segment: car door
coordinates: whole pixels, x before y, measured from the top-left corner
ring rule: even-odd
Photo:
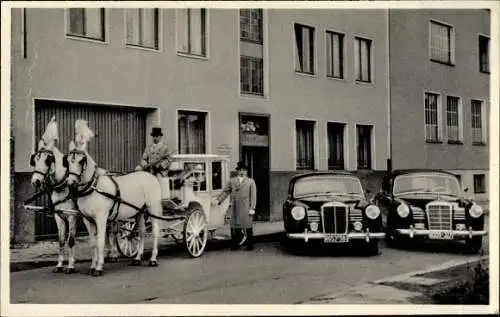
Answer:
[[[215,160],[210,163],[211,165],[211,176],[210,174],[211,192],[210,197],[214,198],[218,197],[221,193],[224,187],[229,180],[228,169],[228,164],[223,160]],[[225,199],[220,205],[216,206],[211,206],[210,219],[210,228],[219,228],[224,226],[224,221],[225,215],[229,207],[230,199]]]

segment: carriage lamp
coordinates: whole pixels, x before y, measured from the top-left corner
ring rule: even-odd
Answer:
[[[310,223],[310,225],[311,231],[316,232],[318,229],[319,224],[317,222],[314,222]]]
[[[355,221],[353,225],[355,230],[357,231],[361,231],[362,229],[362,223],[358,221]]]
[[[297,206],[292,208],[291,213],[293,218],[298,221],[304,219],[306,213],[305,208],[300,206]]]
[[[478,218],[479,217],[483,214],[483,210],[482,210],[481,206],[477,205],[478,204],[473,204],[470,209],[469,211],[470,215],[474,218]]]
[[[372,219],[373,220],[377,218],[380,214],[380,210],[377,206],[373,205],[371,205],[366,208],[365,212],[368,218]]]
[[[409,215],[410,211],[408,206],[405,204],[400,204],[397,209],[397,213],[398,213],[400,217],[405,218]]]

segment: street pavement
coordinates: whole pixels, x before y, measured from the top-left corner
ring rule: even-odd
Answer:
[[[355,248],[347,250],[324,248],[299,256],[287,253],[278,241],[261,241],[253,251],[233,251],[220,247],[211,247],[199,258],[193,259],[188,257],[185,251],[174,247],[161,250],[158,267],[131,267],[126,260],[116,263],[106,263],[102,277],[91,277],[86,274],[89,263],[85,262],[76,264],[77,273],[72,275],[52,273],[52,267],[47,267],[10,273],[10,291],[11,303],[39,304],[43,303],[62,304],[268,304],[290,304],[305,303],[329,294],[342,292],[370,282],[409,272],[428,269],[450,261],[459,261],[477,256],[460,254],[461,246],[448,246],[433,244],[404,250],[389,248],[382,242],[381,255],[370,257],[357,255]]]

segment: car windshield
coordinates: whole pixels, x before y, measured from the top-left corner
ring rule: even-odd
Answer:
[[[457,196],[459,196],[461,190],[459,182],[455,177],[446,174],[428,173],[415,173],[396,177],[394,181],[393,192],[394,195],[405,194],[434,193],[447,194]]]
[[[320,175],[318,176],[307,176],[296,181],[293,190],[293,197],[300,197],[322,195],[350,195],[363,196],[363,189],[359,179],[351,176],[325,175]]]

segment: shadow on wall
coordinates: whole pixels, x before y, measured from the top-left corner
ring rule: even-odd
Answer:
[[[271,217],[271,221],[283,220],[282,211],[282,207],[283,203],[286,199],[290,179],[295,175],[304,173],[309,171],[278,171],[276,172],[271,172],[270,187],[271,207],[270,205]],[[368,200],[379,191],[382,181],[383,176],[385,175],[386,171],[373,171],[367,170],[365,171],[357,171],[353,173],[358,176],[365,190],[369,190],[371,192],[367,196]]]

